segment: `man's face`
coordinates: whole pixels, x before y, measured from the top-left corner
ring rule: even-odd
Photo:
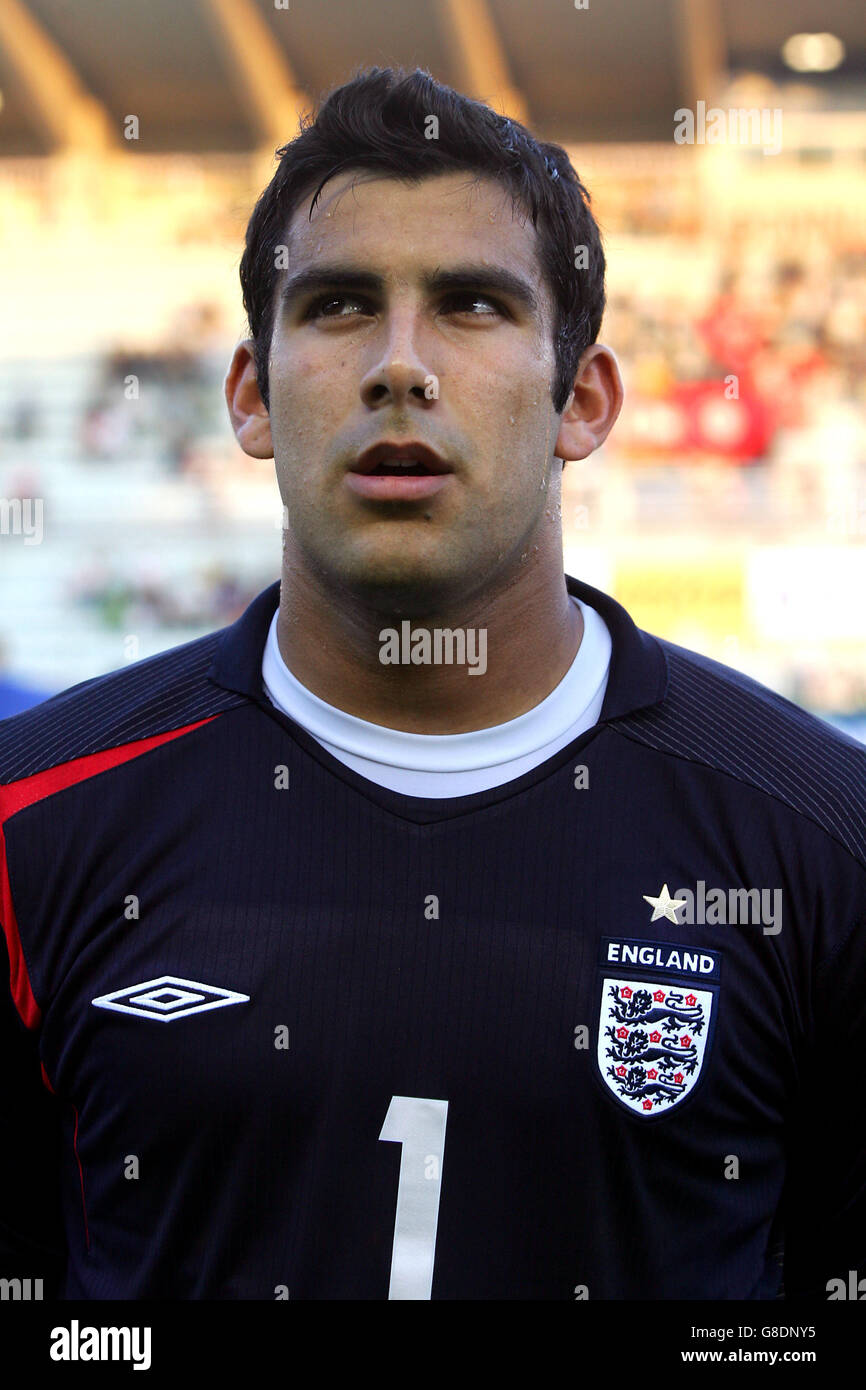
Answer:
[[[290,570],[300,568],[379,607],[419,614],[509,581],[532,556],[534,545],[559,545],[560,464],[553,454],[559,423],[549,394],[555,366],[552,339],[552,304],[538,262],[536,233],[530,221],[512,212],[510,195],[499,183],[459,173],[435,176],[413,185],[351,169],[327,182],[309,221],[309,196],[292,217],[288,235],[289,267],[278,286],[269,367],[271,435],[281,498],[289,513],[284,555]],[[453,469],[430,495],[410,501],[375,498],[356,489],[350,471],[364,451],[381,441],[426,443]],[[379,286],[327,283],[283,297],[297,275],[326,268],[379,277]],[[465,288],[436,287],[433,276],[474,268]],[[485,282],[500,271],[516,282],[506,290]]]

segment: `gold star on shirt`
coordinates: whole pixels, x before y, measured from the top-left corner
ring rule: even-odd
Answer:
[[[652,923],[659,918],[665,917],[675,924],[679,924],[676,913],[678,907],[687,905],[687,899],[675,899],[670,896],[666,882],[659,896],[655,897],[643,895],[644,900],[653,906]]]

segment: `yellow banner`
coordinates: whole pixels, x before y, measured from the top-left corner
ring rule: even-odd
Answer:
[[[721,639],[733,636],[743,640],[748,636],[747,629],[744,576],[742,563],[738,560],[696,562],[693,557],[686,560],[642,561],[616,560],[613,570],[613,595],[628,611],[637,625],[645,630],[686,646],[691,635],[700,632]]]

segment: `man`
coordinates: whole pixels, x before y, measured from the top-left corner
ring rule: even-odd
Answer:
[[[864,1120],[854,1084],[864,1035],[866,750],[745,676],[638,630],[619,604],[561,570],[561,467],[600,446],[619,413],[623,390],[613,354],[598,342],[605,262],[587,200],[563,152],[421,74],[372,69],[336,91],[291,145],[251,217],[241,274],[252,336],[237,347],[226,380],[227,405],[242,448],[274,460],[285,513],[282,575],[231,628],[69,691],[2,726],[0,749],[5,863],[1,914],[10,958],[9,1044],[16,1122],[4,1177],[5,1274],[48,1272],[60,1297],[224,1299],[771,1299],[781,1293],[826,1298],[828,1281],[864,1265]]]

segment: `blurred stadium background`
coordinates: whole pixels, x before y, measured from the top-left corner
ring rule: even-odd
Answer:
[[[628,393],[623,414],[605,448],[564,471],[565,569],[616,596],[643,627],[744,670],[808,708],[866,738],[866,25],[850,0],[568,0],[200,0],[0,0],[0,296],[5,320],[0,367],[0,713],[228,623],[279,571],[281,514],[271,463],[257,465],[234,444],[220,389],[233,344],[245,331],[237,273],[247,215],[274,168],[273,151],[296,133],[298,116],[360,64],[417,65],[565,146],[592,196],[609,260],[609,305],[601,337],[619,354]],[[732,136],[724,143],[677,143],[675,111],[699,106],[781,112],[781,150]]]

